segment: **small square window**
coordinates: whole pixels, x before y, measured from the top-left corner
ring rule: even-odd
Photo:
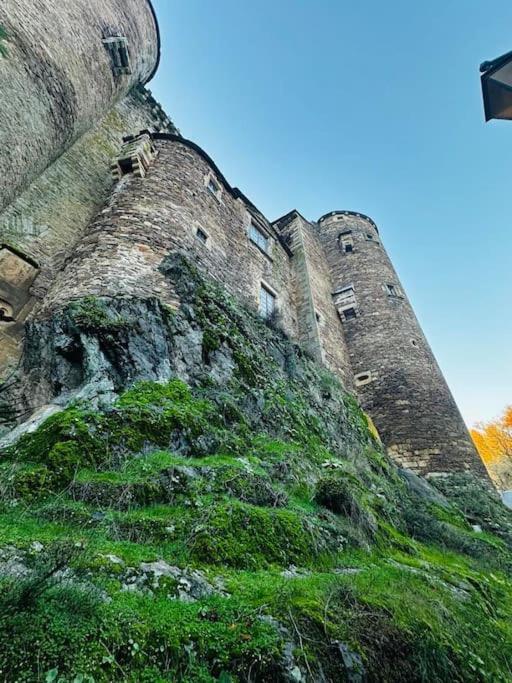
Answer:
[[[206,244],[208,240],[208,236],[206,232],[201,228],[197,228],[196,235],[196,239],[202,243],[202,244]]]
[[[368,240],[373,240],[373,235],[369,233],[367,233],[366,236]]]
[[[353,251],[353,244],[349,243],[343,244],[345,253],[352,253]]]
[[[260,313],[263,317],[268,318],[273,314],[276,309],[276,296],[271,292],[262,284],[260,288],[260,294],[259,307]]]
[[[354,319],[357,317],[357,313],[356,308],[352,307],[345,309],[342,311],[342,315],[344,320],[349,320]]]
[[[256,244],[261,249],[267,253],[268,253],[269,249],[269,237],[257,226],[252,222],[251,222],[249,230],[249,236],[252,242]]]

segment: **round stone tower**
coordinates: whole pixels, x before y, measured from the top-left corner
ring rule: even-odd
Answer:
[[[0,25],[6,32],[6,56],[0,56],[0,81],[2,89],[0,106],[0,211],[41,172],[78,138],[95,124],[137,84],[143,84],[151,78],[158,66],[160,47],[158,26],[150,0],[37,0],[3,0],[0,6]]]
[[[376,224],[364,214],[346,211],[334,211],[321,217],[318,222],[319,234],[327,255],[333,284],[333,299],[342,322],[358,393],[364,409],[371,415],[389,452],[399,464],[423,474],[470,470],[485,474],[485,468],[476,452],[462,418],[383,245]]]

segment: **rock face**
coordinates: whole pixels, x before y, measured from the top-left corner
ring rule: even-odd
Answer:
[[[181,256],[172,255],[161,264],[162,277],[170,279],[181,304],[170,308],[156,298],[86,298],[72,301],[57,314],[29,325],[24,360],[17,382],[1,394],[5,406],[28,412],[32,403],[49,407],[5,438],[0,447],[0,668],[6,680],[64,680],[317,682],[508,681],[512,635],[512,515],[478,478],[468,473],[427,480],[397,469],[383,450],[363,412],[337,379],[283,332],[234,299]]]

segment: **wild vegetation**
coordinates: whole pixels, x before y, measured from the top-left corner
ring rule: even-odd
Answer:
[[[508,406],[497,419],[476,425],[471,431],[472,438],[481,456],[498,487],[503,490],[512,488],[512,406]]]
[[[318,366],[280,332],[234,302],[183,263],[173,272],[183,304],[179,312],[168,315],[167,324],[176,344],[192,330],[200,334],[200,363],[164,382],[136,381],[112,403],[75,402],[3,449],[0,479],[0,672],[6,681],[190,681],[347,681],[504,682],[512,680],[512,517],[487,487],[468,474],[436,481],[435,487],[409,473],[401,472],[390,462],[366,416],[330,373]],[[67,311],[76,329],[122,351],[120,340],[129,326],[129,316],[109,315],[109,302],[89,299]]]

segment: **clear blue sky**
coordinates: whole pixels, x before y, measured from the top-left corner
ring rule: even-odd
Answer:
[[[512,49],[512,3],[508,0],[449,0],[422,2],[369,0],[349,3],[342,0],[216,0],[154,0],[162,31],[163,51],[160,72],[150,86],[180,130],[207,151],[233,185],[238,185],[270,220],[296,208],[311,220],[334,208],[366,212],[376,223],[467,423],[496,416],[512,398],[512,122],[483,123],[478,64]]]

